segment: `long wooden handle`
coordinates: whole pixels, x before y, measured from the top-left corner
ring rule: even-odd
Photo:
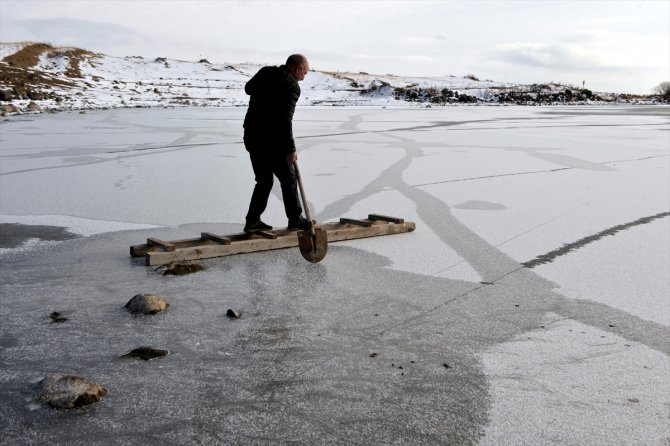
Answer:
[[[300,173],[298,166],[297,161],[294,161],[293,165],[295,170],[296,177],[299,187],[300,192],[305,210],[311,237],[315,237],[316,235],[309,207],[307,198],[304,189]]]

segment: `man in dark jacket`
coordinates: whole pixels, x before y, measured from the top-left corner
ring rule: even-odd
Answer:
[[[245,232],[250,233],[273,228],[261,221],[261,215],[266,208],[273,184],[273,176],[277,177],[280,183],[289,230],[307,229],[307,222],[302,216],[302,209],[298,196],[295,172],[293,164],[298,159],[292,129],[292,120],[296,104],[301,92],[298,81],[302,81],[309,68],[308,60],[302,55],[296,54],[290,56],[285,65],[261,68],[245,85],[245,91],[250,97],[249,107],[244,122],[244,141],[246,149],[249,153],[256,182],[246,218]]]

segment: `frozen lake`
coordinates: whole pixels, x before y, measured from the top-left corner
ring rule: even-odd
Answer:
[[[318,265],[307,264],[295,249],[204,260],[205,271],[185,277],[165,277],[128,256],[128,247],[153,237],[169,240],[193,237],[204,231],[226,234],[241,231],[253,185],[251,166],[241,140],[244,108],[204,109],[137,109],[16,117],[0,122],[0,287],[0,437],[9,444],[220,444],[316,443],[391,444],[661,444],[670,440],[668,429],[670,399],[670,111],[668,107],[597,107],[297,108],[294,125],[303,179],[317,221],[384,213],[417,222],[414,233],[331,244],[326,258]],[[34,404],[31,385],[54,370],[93,378],[109,390],[109,396],[88,411],[62,413]],[[159,293],[172,303],[165,313],[152,317],[131,317],[121,306],[138,292]],[[170,356],[145,363],[121,360],[117,356],[142,345],[170,350]],[[278,184],[262,219],[276,227],[286,226]],[[62,325],[48,322],[53,310],[71,319]],[[240,308],[243,316],[234,322],[224,317],[228,308]]]

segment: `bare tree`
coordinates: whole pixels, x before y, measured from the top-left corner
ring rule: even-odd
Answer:
[[[653,92],[661,96],[663,100],[668,101],[670,101],[670,81],[665,81],[660,83],[660,84],[653,88]]]

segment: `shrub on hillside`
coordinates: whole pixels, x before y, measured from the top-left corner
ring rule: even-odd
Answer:
[[[654,94],[661,96],[662,100],[670,102],[670,81],[666,81],[662,82],[653,89]]]

